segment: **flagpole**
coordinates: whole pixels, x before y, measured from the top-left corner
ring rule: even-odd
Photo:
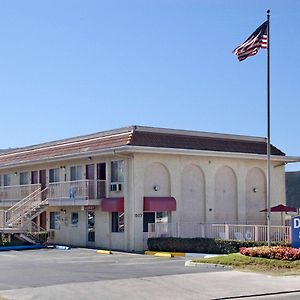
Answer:
[[[267,232],[268,246],[272,245],[271,244],[271,208],[270,210],[271,204],[270,198],[271,186],[271,162],[270,155],[271,157],[270,130],[270,10],[267,10],[267,19],[268,23],[267,30],[267,40],[268,38],[267,45],[267,218],[268,234]]]

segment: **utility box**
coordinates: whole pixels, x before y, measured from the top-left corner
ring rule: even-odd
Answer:
[[[295,248],[300,248],[300,216],[296,216],[291,218],[291,222],[292,240],[292,247]]]

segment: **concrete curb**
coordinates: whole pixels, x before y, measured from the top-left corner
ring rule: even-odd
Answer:
[[[170,256],[171,254],[171,257],[176,257],[174,256],[183,257],[185,256],[185,253],[179,252],[170,252],[154,251],[145,251],[144,253],[145,255],[162,256]]]
[[[97,250],[96,253],[101,254],[111,254],[113,253],[109,250]]]
[[[185,262],[185,266],[190,267],[206,267],[212,269],[212,268],[215,269],[225,269],[230,270],[234,269],[232,267],[218,264],[206,263],[195,263],[190,260],[189,260]]]

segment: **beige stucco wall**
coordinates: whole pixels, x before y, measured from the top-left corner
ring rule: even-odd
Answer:
[[[195,192],[199,194],[198,198],[201,202],[201,194],[204,193],[204,198],[203,211],[191,214],[193,221],[197,221],[197,213],[199,223],[205,220],[208,222],[213,222],[217,219],[221,221],[217,213],[221,211],[226,211],[228,204],[227,200],[231,197],[236,197],[233,200],[237,205],[235,213],[237,217],[235,221],[239,223],[254,223],[250,220],[259,220],[262,224],[267,222],[261,217],[266,215],[259,212],[260,208],[266,204],[266,189],[260,190],[261,185],[257,187],[260,200],[263,204],[247,213],[247,199],[251,199],[249,193],[254,193],[252,189],[247,191],[246,186],[246,181],[247,175],[254,167],[262,172],[262,181],[266,176],[266,162],[262,160],[234,158],[210,157],[201,157],[182,155],[135,154],[134,159],[134,163],[132,163],[134,182],[134,189],[132,194],[132,202],[129,220],[131,219],[134,225],[128,235],[132,240],[132,244],[135,249],[142,250],[146,242],[142,240],[146,235],[142,233],[142,217],[136,217],[143,213],[143,198],[146,192],[152,196],[171,196],[175,197],[177,204],[177,211],[172,213],[172,222],[176,223],[185,218],[186,213],[184,207],[186,204],[184,199],[182,174],[189,168],[194,172],[191,166],[198,167],[203,173],[203,180],[206,186],[200,191],[195,188]],[[285,192],[284,167],[280,167],[272,168],[271,179],[271,206],[281,203],[285,203]],[[236,183],[231,180],[228,183],[233,185],[228,187],[229,198],[223,198],[223,201],[216,202],[218,195],[218,186],[215,185],[218,180],[218,172],[225,167],[232,170],[232,175],[235,179]],[[148,179],[144,177],[151,173],[152,184],[161,186],[159,191],[155,192],[154,189],[150,192],[149,187],[144,186]],[[169,178],[165,176],[161,176],[161,170],[155,175],[152,165],[161,165],[170,174]],[[280,220],[280,215],[272,214],[272,218],[273,224],[279,224]],[[197,195],[194,195],[192,201],[196,201]],[[225,187],[227,178],[224,179]],[[157,181],[153,181],[153,178],[157,178]],[[232,214],[229,218],[233,219]],[[226,171],[223,175],[226,177]],[[265,184],[258,182],[263,186]]]
[[[125,155],[118,155],[94,156],[89,160],[88,158],[33,165],[24,167],[1,170],[1,174],[18,172],[13,178],[12,184],[19,185],[19,172],[54,168],[60,168],[61,181],[70,179],[69,166],[83,165],[83,178],[85,178],[85,165],[105,162],[107,166],[106,170],[107,178],[106,185],[107,197],[125,197],[125,233],[111,233],[111,213],[101,212],[101,206],[97,206],[95,212],[96,223],[95,232],[95,247],[99,247],[115,249],[123,249],[129,251],[138,251],[144,249],[147,236],[143,231],[143,196],[171,196],[176,199],[177,210],[171,213],[171,219],[172,223],[203,222],[210,222],[221,221],[222,216],[220,212],[225,211],[229,203],[235,203],[234,212],[227,221],[233,221],[244,223],[253,221],[263,223],[265,214],[258,211],[265,206],[266,194],[265,180],[266,174],[266,161],[257,159],[215,157],[180,154],[157,154],[137,153]],[[49,225],[49,212],[65,209],[67,218],[61,221],[61,229],[55,232],[55,242],[80,246],[86,246],[87,236],[87,228],[86,211],[79,206],[54,207],[50,206],[47,211]],[[284,166],[272,168],[271,206],[285,202],[285,179]],[[122,192],[110,192],[110,160],[125,160],[125,179]],[[70,224],[71,212],[79,212],[79,222],[77,227]],[[272,214],[272,221],[275,225],[280,223],[280,215]],[[256,201],[257,205],[249,205],[248,201]],[[258,189],[254,194],[252,184]],[[153,186],[160,186],[156,192]],[[49,175],[47,171],[47,183]]]

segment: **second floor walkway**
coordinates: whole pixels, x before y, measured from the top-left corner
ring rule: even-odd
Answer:
[[[96,205],[100,203],[100,199],[106,197],[106,180],[79,180],[77,181],[69,181],[49,183],[47,186],[48,188],[46,194],[43,194],[43,197],[47,198],[50,205],[87,205],[92,204]],[[40,184],[31,184],[27,185],[3,186],[0,187],[0,207],[9,207],[26,197],[35,191],[42,188]]]

